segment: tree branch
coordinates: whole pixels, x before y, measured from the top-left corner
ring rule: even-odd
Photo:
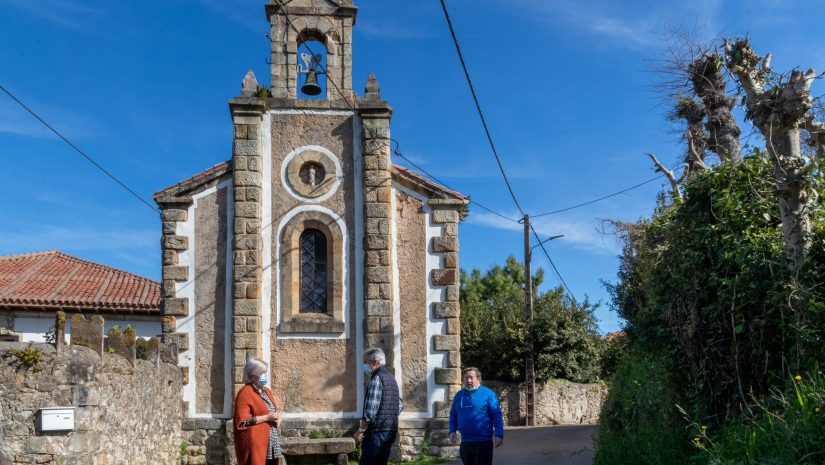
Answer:
[[[656,166],[656,172],[660,172],[666,176],[671,185],[673,198],[682,201],[682,195],[679,186],[680,180],[677,179],[673,170],[669,170],[662,164],[659,161],[653,153],[646,153],[647,157],[648,155],[652,161]]]

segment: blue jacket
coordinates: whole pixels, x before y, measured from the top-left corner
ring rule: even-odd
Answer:
[[[471,442],[492,441],[494,431],[496,437],[503,438],[503,421],[502,414],[497,397],[492,390],[480,385],[475,392],[469,392],[463,389],[455,395],[450,412],[449,432],[454,433],[457,429],[461,434],[462,442]]]

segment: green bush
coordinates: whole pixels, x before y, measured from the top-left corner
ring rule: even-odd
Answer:
[[[683,201],[668,205],[661,201],[652,219],[633,224],[615,224],[624,238],[625,248],[621,258],[618,283],[611,287],[614,307],[625,320],[631,356],[619,364],[611,383],[611,393],[602,411],[597,464],[662,464],[666,463],[743,464],[825,463],[821,442],[825,436],[822,420],[815,410],[822,399],[822,382],[818,378],[787,384],[787,373],[814,373],[825,348],[825,303],[821,289],[825,276],[825,224],[822,206],[817,203],[810,212],[813,219],[811,235],[813,246],[801,271],[792,273],[786,258],[771,161],[757,151],[740,162],[727,163],[695,175],[685,183]],[[821,177],[824,161],[811,162],[809,188],[817,191],[820,200],[825,192]]]
[[[33,348],[30,342],[24,349],[10,349],[4,356],[5,359],[11,359],[13,364],[20,370],[27,370],[34,367],[36,372],[37,370],[36,365],[42,360],[42,350],[37,348]]]
[[[475,268],[469,274],[462,270],[460,294],[462,335],[461,342],[462,361],[465,366],[475,366],[481,370],[484,378],[518,383],[524,379],[524,362],[526,347],[524,316],[524,266],[511,256],[507,258],[505,266],[494,266],[484,274]],[[601,377],[600,357],[602,350],[602,340],[598,333],[593,306],[586,300],[580,304],[568,298],[561,287],[545,292],[537,290],[543,279],[543,272],[540,268],[533,277],[534,295],[534,349],[536,377],[539,381],[558,378],[579,382],[593,382]]]
[[[670,373],[666,357],[657,357],[641,352],[632,352],[618,364],[616,372],[611,381],[609,393],[599,422],[597,454],[595,460],[595,465],[671,465],[685,463],[685,457],[697,452],[691,447],[691,433],[676,406],[679,400]]]
[[[825,276],[825,230],[819,205],[814,212],[813,249],[803,269],[798,273],[791,274],[785,258],[779,214],[769,159],[759,153],[738,163],[729,163],[698,174],[686,183],[683,203],[660,208],[649,222],[623,226],[626,248],[620,263],[619,283],[612,288],[616,310],[627,322],[627,331],[632,341],[650,352],[672,352],[674,369],[683,374],[684,390],[694,393],[718,424],[745,406],[751,393],[758,398],[767,395],[788,369],[799,370],[814,363],[824,347],[825,311],[819,288]]]

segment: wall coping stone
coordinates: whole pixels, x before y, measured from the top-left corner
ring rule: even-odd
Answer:
[[[225,420],[214,418],[185,418],[182,422],[182,429],[187,431],[200,430],[218,430],[224,426]]]

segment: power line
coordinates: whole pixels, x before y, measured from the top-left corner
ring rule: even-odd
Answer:
[[[449,187],[447,183],[443,182],[423,168],[405,156],[396,147],[394,153],[433,180],[444,186],[452,190],[456,190]],[[483,209],[495,215],[512,222],[517,223],[517,220],[495,211],[475,201],[468,197],[468,201]],[[393,139],[391,141],[395,142],[397,146],[401,145]]]
[[[463,69],[476,107],[486,134],[489,143],[511,197],[520,213],[525,215],[516,197],[505,171],[492,138],[491,134],[479,102],[465,62],[448,12],[445,3],[441,0],[441,4]],[[433,180],[449,189],[448,185],[402,154],[399,149],[400,144],[396,140],[391,139],[397,146],[394,153]],[[301,33],[294,25],[288,15],[283,9],[284,4],[278,2],[280,10],[289,25],[295,32],[300,43],[299,46],[304,46],[310,53],[314,62],[321,67],[312,50],[301,37]],[[567,285],[555,264],[550,257],[543,243],[539,243],[546,257],[560,281],[571,297],[575,300],[575,297]],[[514,219],[493,210],[469,198],[468,199],[471,203],[501,218],[518,223]],[[334,81],[327,77],[326,82],[332,84],[334,88],[352,110],[356,111],[355,107],[345,97],[340,89]],[[541,241],[534,227],[530,225],[531,229],[539,242]],[[326,66],[323,65],[324,72],[328,77]]]
[[[400,145],[395,139],[390,140],[396,144],[394,153],[420,171],[433,180],[446,187],[449,188],[448,184],[442,181],[414,162],[402,154],[399,149]],[[286,12],[281,8],[281,12],[290,26],[296,33],[297,37],[300,42],[299,46],[304,46],[307,50],[311,52],[312,59],[316,64],[324,69],[324,73],[328,76],[326,72],[326,65],[322,66],[315,57],[313,52],[301,37],[301,33],[294,25]],[[493,214],[509,221],[516,222],[516,220],[493,210],[475,201],[468,197],[469,201],[479,207]],[[345,98],[341,90],[334,81],[328,78],[326,82],[332,84],[334,88],[337,92],[353,111],[356,111],[355,107]],[[282,7],[286,5],[278,3]]]
[[[511,185],[508,179],[501,160],[499,156],[482,110],[467,67],[451,20],[444,0],[440,0],[441,5],[464,73],[470,89],[476,108],[481,120],[485,133],[505,183],[516,206],[522,216],[525,214],[518,201]]]
[[[88,161],[127,191],[133,196],[148,207],[156,214],[160,212],[139,195],[102,166],[65,137],[36,113],[15,96],[8,90],[4,86],[0,85],[0,89],[45,126],[76,151]]]
[[[573,299],[574,301],[576,300],[575,296],[572,292],[559,271],[546,249],[544,243],[539,236],[535,228],[531,222],[530,227],[536,239],[544,253],[548,261],[562,284],[567,292]]]
[[[664,175],[661,175],[630,187],[596,199],[586,202],[561,209],[530,216],[534,218],[551,215],[571,210],[592,204],[621,194],[640,187],[655,181],[664,177]]]

